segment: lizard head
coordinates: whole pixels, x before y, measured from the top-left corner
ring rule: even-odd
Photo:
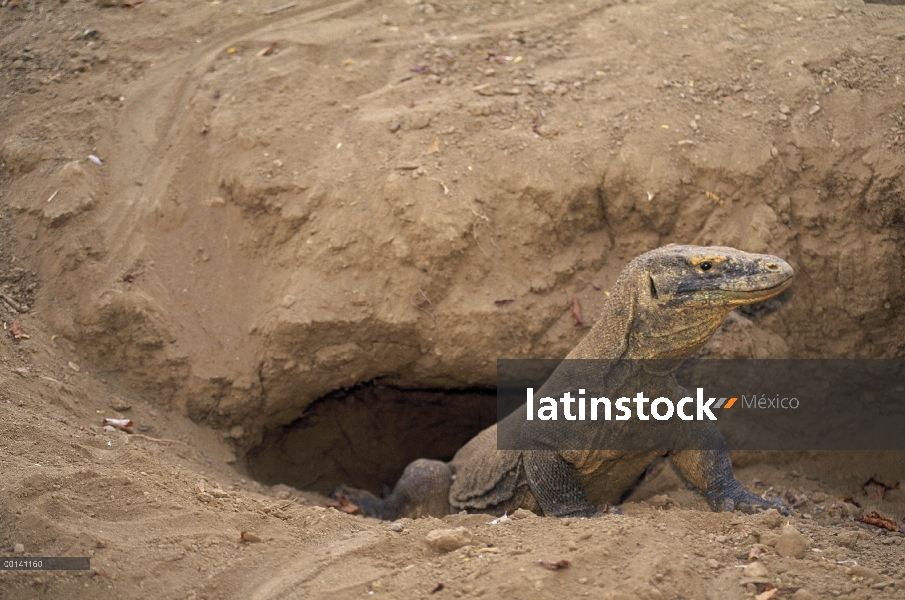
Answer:
[[[724,308],[727,314],[733,308],[767,299],[781,293],[791,284],[794,273],[790,265],[780,258],[769,255],[753,254],[727,247],[704,247],[669,245],[638,257],[646,259],[650,288],[650,304],[665,308]]]
[[[775,256],[747,253],[730,247],[705,247],[669,245],[639,256],[634,262],[638,268],[633,278],[636,286],[634,328],[629,342],[630,354],[652,358],[682,359],[690,355],[707,342],[732,309],[770,298],[779,294],[791,284],[794,272],[789,264]]]
[[[780,293],[792,283],[793,270],[785,261],[775,256],[752,254],[728,247],[707,247],[668,245],[641,255],[630,262],[619,276],[598,322],[570,354],[569,358],[594,358],[665,359],[664,371],[672,370],[707,342],[733,308],[767,299]]]

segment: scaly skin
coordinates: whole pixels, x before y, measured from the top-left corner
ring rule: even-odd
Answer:
[[[440,516],[461,510],[501,514],[521,507],[552,516],[595,516],[601,503],[617,503],[657,457],[668,455],[685,479],[701,491],[714,510],[740,510],[751,512],[773,507],[789,513],[780,500],[763,499],[747,491],[733,476],[729,455],[718,429],[709,421],[675,422],[678,437],[696,442],[683,447],[704,447],[708,450],[629,451],[603,450],[560,450],[562,439],[547,440],[526,425],[522,430],[522,439],[538,450],[497,450],[495,425],[487,428],[461,448],[449,463],[424,459],[411,463],[389,497],[380,500],[365,491],[343,488],[343,492],[368,515],[386,519],[431,515]],[[673,373],[683,361],[706,343],[732,309],[775,296],[790,286],[794,272],[788,264],[774,256],[749,254],[729,247],[701,247],[669,245],[644,254],[631,261],[620,274],[596,324],[566,359],[660,360],[667,366],[655,373],[637,372],[631,376],[643,379],[648,396],[682,397],[690,394],[677,385]],[[635,420],[606,424],[607,430],[591,420],[584,427],[564,429],[573,441],[643,433],[644,422]],[[554,395],[548,390],[567,389],[575,373],[562,375],[557,370],[535,397]],[[614,374],[607,372],[593,374],[608,383]],[[611,384],[615,398],[626,380]]]

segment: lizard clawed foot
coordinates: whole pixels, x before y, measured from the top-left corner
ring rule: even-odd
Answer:
[[[353,514],[360,511],[364,516],[378,517],[381,506],[383,501],[367,491],[340,484],[336,487],[331,495],[336,501],[330,505],[339,510]]]
[[[704,495],[714,511],[729,511],[738,510],[745,513],[757,513],[773,508],[787,517],[790,513],[789,509],[779,498],[762,498],[746,490],[740,483],[727,492],[721,493],[705,492]]]
[[[607,503],[600,507],[595,516],[616,515],[620,516],[624,516],[623,511],[617,506]]]

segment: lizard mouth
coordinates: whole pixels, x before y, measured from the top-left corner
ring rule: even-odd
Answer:
[[[788,278],[777,284],[769,287],[749,290],[739,290],[735,289],[723,290],[723,292],[728,299],[739,300],[745,303],[749,303],[767,299],[779,294],[791,285],[793,277],[789,276]]]

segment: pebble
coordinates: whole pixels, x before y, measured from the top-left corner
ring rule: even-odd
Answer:
[[[510,515],[510,518],[518,520],[519,519],[524,519],[536,517],[535,513],[527,509],[519,508]]]
[[[472,539],[472,535],[471,531],[464,527],[460,527],[453,529],[438,529],[430,531],[426,536],[426,540],[429,545],[438,550],[448,552],[462,547],[471,543]]]
[[[111,402],[110,407],[114,410],[122,412],[131,409],[131,404],[127,402],[122,399],[115,399]]]
[[[404,530],[404,526],[401,522],[397,521],[392,523],[391,523],[389,527],[390,530],[396,532],[401,532]]]
[[[743,575],[747,578],[766,578],[770,576],[767,569],[759,560],[754,562],[750,563],[743,568]]]
[[[858,565],[846,570],[846,573],[855,577],[860,577],[874,583],[879,582],[885,578],[878,572],[873,569]]]
[[[650,498],[648,502],[652,507],[659,508],[664,508],[676,502],[666,494],[662,494],[660,495],[656,495]],[[682,145],[681,140],[678,144]]]
[[[774,508],[772,508],[760,514],[760,520],[763,525],[771,529],[779,527],[782,523],[782,517],[778,511]]]
[[[808,546],[806,539],[796,528],[790,525],[783,526],[782,533],[776,543],[776,551],[778,555],[784,558],[802,558],[805,556]]]
[[[836,543],[841,546],[851,549],[856,549],[861,533],[858,531],[846,531],[838,535],[836,539]]]
[[[295,296],[291,295],[286,295],[280,300],[280,305],[284,308],[290,308],[294,303],[295,305],[296,300]]]
[[[707,566],[712,569],[716,569],[719,568],[720,564],[719,563],[716,559],[711,558],[706,561]]]
[[[20,555],[25,553],[25,548],[23,544],[21,543],[16,543],[14,546],[14,551],[16,554],[20,554]]]

